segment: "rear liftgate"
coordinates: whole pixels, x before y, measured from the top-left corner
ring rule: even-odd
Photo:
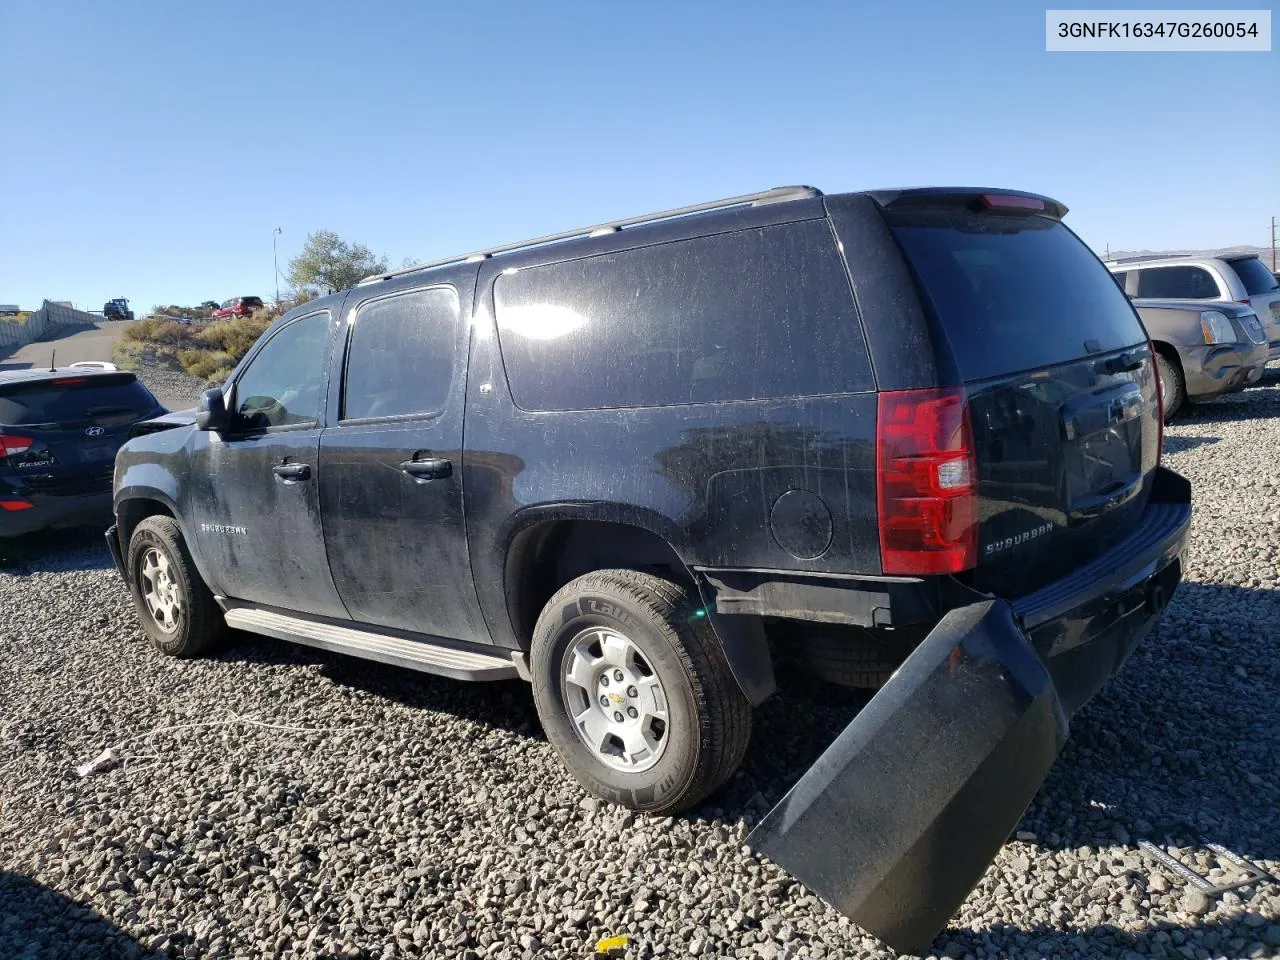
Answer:
[[[989,600],[950,611],[898,671],[750,835],[747,844],[777,863],[869,932],[900,952],[923,953],[978,881],[1033,799],[1067,737],[1068,722],[1051,679],[1004,601]]]

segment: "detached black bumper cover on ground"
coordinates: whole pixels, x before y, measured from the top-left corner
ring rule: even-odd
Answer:
[[[1190,485],[1181,476],[1160,468],[1142,525],[1133,535],[1070,576],[1012,604],[987,598],[951,611],[748,838],[749,846],[774,860],[864,928],[901,952],[924,952],[970,892],[1030,804],[1067,737],[1069,717],[1117,671],[1168,602],[1181,576],[1181,556],[1191,518]]]

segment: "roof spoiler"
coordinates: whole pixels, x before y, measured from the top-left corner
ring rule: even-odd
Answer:
[[[1069,209],[1060,202],[1040,194],[1003,188],[951,187],[921,187],[913,188],[866,191],[884,209],[931,206],[956,206],[978,211],[993,210],[1004,212],[1045,215],[1061,221]]]

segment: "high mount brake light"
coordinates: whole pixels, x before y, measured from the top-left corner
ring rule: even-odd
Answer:
[[[0,459],[5,457],[22,453],[29,449],[33,442],[32,438],[23,436],[0,434]]]
[[[1036,211],[1043,212],[1046,208],[1045,202],[1037,198],[1006,194],[982,194],[981,198],[984,205],[988,208],[1027,211]]]
[[[81,377],[70,377],[66,378],[57,378],[52,380],[52,385],[63,386],[86,383],[87,378]]]
[[[976,566],[978,551],[978,478],[972,430],[965,394],[961,387],[883,392],[878,397],[877,440],[877,471],[879,526],[882,567],[884,574],[917,575],[956,573]]]

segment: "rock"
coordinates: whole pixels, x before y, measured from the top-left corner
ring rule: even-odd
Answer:
[[[1204,894],[1197,890],[1189,888],[1183,892],[1179,902],[1180,909],[1184,912],[1198,916],[1208,913],[1211,906],[1210,902]]]

